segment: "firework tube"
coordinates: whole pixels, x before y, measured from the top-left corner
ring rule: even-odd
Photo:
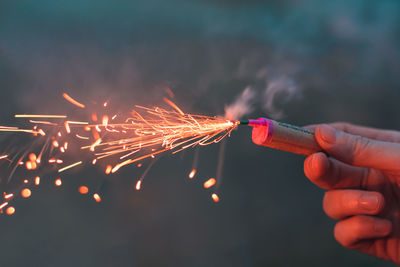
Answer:
[[[303,155],[309,155],[323,150],[321,148],[315,140],[314,132],[304,128],[264,118],[260,118],[256,120],[249,120],[243,123],[253,127],[252,135],[252,139],[255,144],[281,150]]]

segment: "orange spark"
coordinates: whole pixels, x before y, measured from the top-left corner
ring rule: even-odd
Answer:
[[[64,147],[60,147],[60,151],[63,153],[65,153],[65,151]]]
[[[64,94],[62,96],[68,101],[74,105],[75,105],[81,108],[85,108],[85,106],[86,105],[82,104],[74,99],[66,93],[62,93]]]
[[[78,190],[80,194],[87,194],[89,191],[88,187],[84,186],[80,186]]]
[[[102,139],[100,138],[98,139],[91,145],[90,150],[90,151],[94,151],[96,146],[100,144],[102,141]]]
[[[93,113],[91,117],[93,119],[91,120],[95,122],[99,119],[98,118],[96,113]]]
[[[111,173],[112,167],[111,165],[108,165],[106,168],[105,172],[107,175]]]
[[[26,169],[28,170],[32,170],[33,168],[33,163],[30,161],[28,161],[24,164],[26,165]]]
[[[24,198],[29,198],[31,195],[31,190],[27,188],[25,188],[21,190],[21,196]]]
[[[188,177],[191,179],[193,179],[196,173],[196,169],[191,169],[193,170],[189,173]]]
[[[57,178],[55,181],[55,185],[57,186],[61,186],[62,185],[62,181],[61,178]]]
[[[173,102],[167,98],[164,97],[163,100],[169,105],[173,108],[181,115],[185,115],[183,111]]]
[[[6,194],[4,195],[4,199],[9,199],[13,197],[14,196],[11,192],[10,194]]]
[[[36,177],[35,178],[35,182],[34,182],[37,187],[40,183],[40,177],[38,176]]]
[[[57,171],[60,173],[68,169],[70,169],[83,163],[84,162],[81,161],[77,162],[62,168]]]
[[[25,184],[28,184],[29,181],[26,179],[24,181]]]
[[[104,115],[102,119],[102,122],[103,126],[107,127],[109,118],[108,117],[107,115]]]
[[[2,155],[1,157],[0,155],[0,159],[4,159],[8,157],[8,155]]]
[[[4,208],[4,207],[8,205],[8,202],[5,202],[0,205],[0,210]]]
[[[141,189],[141,185],[142,181],[140,180],[138,180],[135,187],[136,190],[140,190]]]
[[[28,155],[30,161],[34,162],[34,160],[35,162],[37,158],[36,154],[32,153],[30,155],[29,153],[29,157]]]
[[[34,114],[18,114],[14,115],[15,117],[16,118],[67,118],[67,116],[65,115],[42,115],[38,114],[40,115]]]
[[[216,184],[216,180],[213,178],[211,178],[205,182],[204,182],[203,186],[205,186],[203,187],[207,189],[215,185]]]
[[[6,214],[9,215],[13,215],[15,212],[15,208],[11,206],[6,209]]]
[[[69,125],[69,122],[67,121],[65,121],[64,124],[65,129],[68,134],[72,133],[71,132],[71,129]]]
[[[98,193],[94,193],[96,194],[93,194],[93,198],[94,198],[96,202],[101,202],[101,198],[99,194]]]
[[[211,196],[214,202],[216,202],[216,203],[220,201],[220,200],[219,196],[215,193],[214,192]]]
[[[53,147],[58,148],[59,146],[59,144],[57,140],[54,140],[52,143]]]
[[[140,163],[136,166],[140,168],[141,166],[142,168],[142,163]]]

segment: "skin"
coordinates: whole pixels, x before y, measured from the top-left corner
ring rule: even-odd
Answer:
[[[323,209],[328,216],[338,221],[334,228],[334,237],[344,247],[362,252],[400,264],[400,132],[369,128],[343,123],[328,124],[310,126],[306,127],[315,130],[315,138],[325,153],[321,152],[313,154],[307,157],[304,163],[304,172],[311,182],[323,189],[327,190],[323,200]]]

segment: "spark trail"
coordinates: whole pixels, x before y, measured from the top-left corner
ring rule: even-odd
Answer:
[[[27,120],[23,124],[30,123],[32,128],[27,128],[0,126],[0,131],[12,134],[20,133],[31,134],[36,138],[25,150],[4,151],[0,157],[11,166],[8,183],[16,173],[17,169],[23,168],[32,173],[31,178],[24,180],[24,184],[40,185],[39,171],[46,172],[51,167],[59,173],[67,171],[78,166],[84,166],[90,164],[96,164],[105,167],[105,174],[116,173],[120,168],[134,163],[138,163],[149,158],[154,158],[168,152],[174,154],[186,149],[218,143],[230,134],[240,123],[236,121],[232,121],[217,117],[197,115],[185,113],[171,100],[164,98],[165,102],[169,105],[168,109],[157,107],[150,108],[136,105],[128,114],[107,114],[109,103],[105,102],[101,107],[92,108],[88,105],[79,102],[64,92],[63,96],[66,100],[80,109],[88,120],[76,120],[66,115],[26,114],[16,114],[14,118]],[[0,212],[3,213],[3,208],[8,207],[12,197],[5,198],[2,205],[0,201]],[[93,192],[93,198],[98,202],[102,201],[99,192]],[[61,178],[57,177],[54,182],[57,187],[62,185]],[[140,179],[135,189],[139,189],[145,174]],[[4,196],[11,196],[11,192],[4,192]],[[216,194],[213,192],[213,199],[216,203]],[[196,174],[192,173],[190,179]]]

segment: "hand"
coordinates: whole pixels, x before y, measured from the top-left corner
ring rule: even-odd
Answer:
[[[339,221],[335,224],[334,233],[335,239],[346,248],[353,249],[400,264],[400,132],[374,129],[343,123],[336,123],[328,125],[309,126],[315,130],[315,136],[317,141],[326,154],[321,152],[310,155],[304,162],[304,170],[306,175],[313,183],[322,188],[328,190],[325,194],[323,202],[323,209],[328,216]]]

